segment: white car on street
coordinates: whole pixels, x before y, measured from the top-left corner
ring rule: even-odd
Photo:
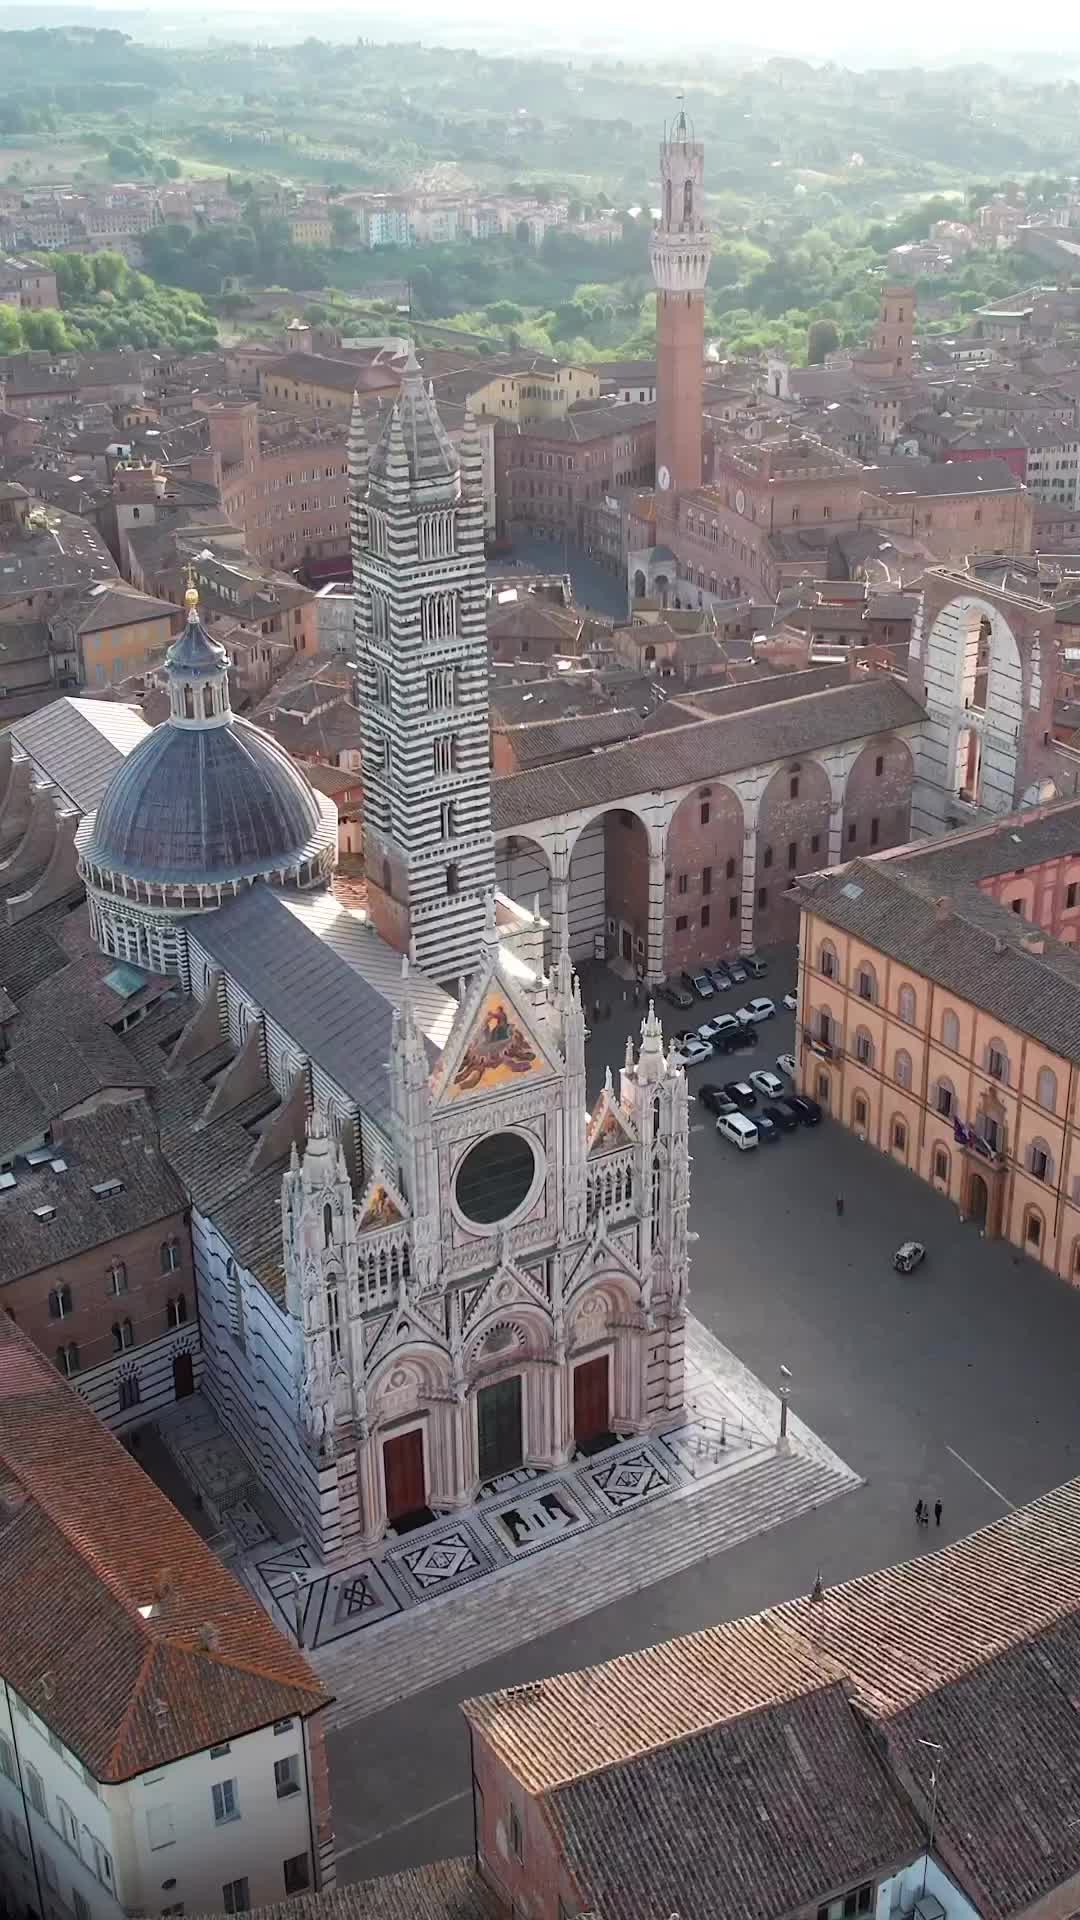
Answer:
[[[796,1074],[796,1060],[792,1054],[786,1053],[777,1057],[777,1065],[779,1072],[789,1080],[794,1081]]]
[[[786,992],[783,996],[783,1004],[786,1009],[793,1012],[797,1011],[797,995],[793,992]]]
[[[748,1077],[751,1086],[767,1100],[774,1100],[784,1094],[784,1084],[777,1074],[768,1070],[757,1070],[750,1073]]]
[[[712,1057],[712,1047],[692,1035],[684,1040],[677,1042],[672,1050],[673,1059],[685,1068],[705,1062]]]
[[[737,1010],[736,1017],[743,1026],[762,1022],[774,1016],[776,1012],[775,1005],[771,999],[759,997],[751,1000],[746,1005]]]

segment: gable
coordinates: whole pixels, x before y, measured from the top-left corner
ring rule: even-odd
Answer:
[[[637,1144],[629,1119],[609,1089],[605,1088],[597,1100],[588,1126],[587,1149],[590,1156],[628,1148]]]
[[[483,1093],[504,1091],[534,1077],[545,1077],[561,1071],[560,1063],[550,1057],[513,990],[494,971],[481,992],[461,1039],[452,1034],[444,1055],[438,1098],[443,1101],[453,1101]]]

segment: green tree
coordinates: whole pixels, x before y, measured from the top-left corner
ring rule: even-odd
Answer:
[[[115,294],[121,291],[127,278],[128,270],[126,262],[122,254],[112,251],[102,251],[93,256],[92,263],[94,287],[100,292],[106,290]]]
[[[63,351],[70,348],[73,343],[63,315],[57,310],[48,308],[37,311],[24,311],[19,318],[24,345],[33,350]]]
[[[13,307],[7,304],[0,304],[0,351],[7,353],[18,353],[24,345],[19,312]]]
[[[807,361],[810,366],[823,364],[827,354],[834,352],[840,345],[839,331],[834,321],[830,319],[818,319],[809,326],[807,337]]]

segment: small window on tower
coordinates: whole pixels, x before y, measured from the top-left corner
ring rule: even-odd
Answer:
[[[456,863],[452,863],[447,866],[446,873],[446,892],[449,897],[457,895],[459,888],[459,870]]]
[[[693,180],[687,179],[684,184],[684,198],[683,217],[685,224],[693,221]]]

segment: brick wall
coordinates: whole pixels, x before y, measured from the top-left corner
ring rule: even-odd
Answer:
[[[166,1301],[183,1293],[189,1322],[196,1322],[196,1301],[189,1228],[184,1215],[178,1211],[131,1233],[107,1240],[91,1250],[8,1282],[2,1289],[2,1305],[51,1360],[61,1344],[77,1343],[81,1371],[88,1371],[114,1358],[113,1322],[131,1321],[133,1335],[132,1353],[167,1332]],[[49,1294],[63,1283],[70,1289],[71,1313],[60,1320],[49,1315]],[[174,1239],[179,1243],[179,1270],[162,1271],[161,1246]],[[115,1262],[123,1266],[127,1291],[114,1295],[109,1273]]]
[[[851,859],[874,851],[905,844],[910,838],[911,795],[913,772],[913,758],[905,742],[894,737],[867,743],[849,773],[845,790],[841,850],[841,859]]]
[[[733,790],[714,782],[703,786],[681,803],[670,824],[667,843],[665,917],[665,969],[670,978],[703,959],[715,959],[739,946],[743,840],[742,807]]]

